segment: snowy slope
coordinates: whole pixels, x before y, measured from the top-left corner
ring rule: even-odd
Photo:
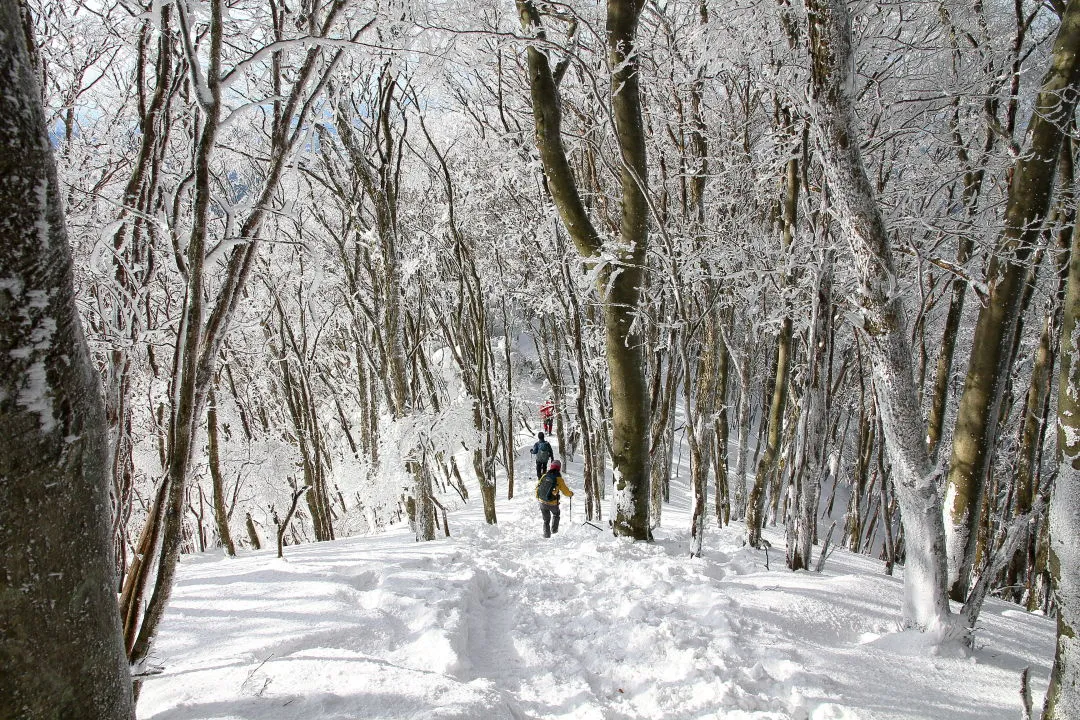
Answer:
[[[701,718],[854,718],[998,719],[1020,717],[1019,670],[1031,666],[1037,707],[1045,690],[1053,644],[1053,622],[992,600],[984,609],[978,649],[971,655],[951,646],[935,652],[916,634],[896,632],[902,581],[881,575],[881,562],[837,550],[821,574],[791,573],[784,568],[780,535],[766,535],[775,545],[766,571],[763,553],[741,547],[742,526],[710,530],[703,559],[689,559],[685,502],[666,512],[655,544],[632,544],[582,524],[582,495],[551,541],[540,538],[540,515],[527,497],[507,502],[500,493],[498,527],[484,526],[479,501],[450,515],[451,538],[418,545],[404,528],[377,536],[286,548],[285,561],[263,551],[231,559],[211,555],[185,559],[154,659],[165,671],[144,684],[138,715],[145,720],[216,718],[335,720],[369,718],[412,720],[563,718],[606,720]]]

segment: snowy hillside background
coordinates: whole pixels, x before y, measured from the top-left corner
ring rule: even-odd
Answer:
[[[689,558],[687,488],[676,483],[654,544],[630,543],[583,523],[582,503],[563,504],[563,526],[551,540],[541,539],[539,512],[520,482],[529,473],[528,437],[521,435],[518,497],[508,502],[500,484],[498,526],[486,526],[478,499],[449,513],[450,537],[418,545],[407,525],[340,541],[287,547],[282,561],[272,551],[244,552],[233,560],[216,553],[185,557],[154,659],[161,672],[145,682],[138,710],[143,720],[250,719],[518,720],[548,718],[611,720],[695,718],[996,720],[1021,717],[1020,672],[1030,666],[1035,706],[1040,708],[1053,652],[1054,622],[992,599],[982,613],[974,652],[952,644],[933,647],[923,634],[898,631],[902,576],[886,577],[880,560],[839,550],[830,555],[822,573],[791,573],[783,565],[781,533],[766,533],[775,548],[767,555],[743,545],[744,525],[709,530],[703,558]],[[579,490],[572,462],[568,474],[570,486]]]

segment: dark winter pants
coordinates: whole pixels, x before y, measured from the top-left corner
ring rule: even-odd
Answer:
[[[557,533],[560,519],[560,510],[558,505],[550,505],[543,503],[539,503],[544,525],[544,530],[543,537],[548,538],[553,533]]]
[[[549,460],[542,460],[544,461],[536,460],[536,472],[537,478],[541,477],[547,472],[548,464]]]

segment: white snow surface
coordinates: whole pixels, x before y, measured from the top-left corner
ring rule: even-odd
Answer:
[[[851,718],[985,720],[1020,717],[1019,670],[1031,666],[1036,708],[1040,708],[1055,644],[1052,620],[988,599],[972,652],[955,645],[933,646],[916,631],[898,632],[903,580],[882,575],[882,562],[840,550],[830,556],[823,573],[789,572],[783,564],[783,529],[765,532],[773,547],[766,570],[764,553],[742,546],[743,525],[707,529],[703,557],[690,559],[688,499],[684,488],[666,509],[655,543],[631,543],[582,523],[584,502],[580,491],[555,537],[544,541],[530,483],[522,487],[528,455],[522,454],[517,498],[508,502],[500,484],[497,526],[485,526],[478,496],[449,516],[452,537],[418,544],[407,527],[334,542],[286,547],[283,561],[271,551],[250,552],[233,559],[214,554],[184,558],[153,659],[164,671],[145,682],[137,711],[142,720],[248,719],[257,720],[524,720],[751,719],[843,720]],[[571,488],[579,490],[572,463],[567,474]]]

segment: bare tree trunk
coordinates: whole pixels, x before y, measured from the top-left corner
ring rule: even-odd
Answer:
[[[250,513],[246,513],[245,524],[249,539],[254,549],[259,551],[261,548],[261,543],[260,538],[256,529],[254,521]]]
[[[224,482],[221,471],[216,400],[215,394],[211,391],[209,398],[207,413],[208,460],[213,489],[213,509],[216,527],[223,549],[229,557],[235,556],[236,552],[229,527],[224,495]]]
[[[289,528],[292,519],[297,509],[300,497],[312,488],[308,485],[303,485],[297,488],[295,486],[295,481],[290,478],[290,482],[294,485],[290,505],[285,517],[283,520],[279,518],[276,512],[272,513],[276,526],[277,558],[283,558],[284,537]]]
[[[674,440],[674,415],[672,409],[677,391],[678,380],[684,364],[671,353],[657,352],[655,362],[656,366],[653,372],[651,398],[650,402],[651,410],[650,452],[652,456],[651,462],[650,497],[650,525],[654,529],[660,526],[665,486],[669,483],[672,470],[672,451]],[[667,347],[674,347],[675,337],[673,333],[668,336]]]
[[[960,399],[946,487],[946,534],[950,596],[961,601],[967,594],[978,535],[976,528],[985,494],[984,489],[994,447],[1003,392],[1010,373],[1024,285],[1028,275],[1028,260],[1036,247],[1050,205],[1063,137],[1076,103],[1076,88],[1080,75],[1080,7],[1073,1],[1067,6],[1053,48],[1051,66],[1045,74],[1026,135],[1028,149],[1014,162],[1005,215],[1005,229],[999,237],[987,276],[988,299],[978,316],[963,394]]]
[[[45,123],[29,18],[21,16],[16,0],[0,0],[0,72],[4,89],[0,94],[0,278],[0,424],[0,572],[5,590],[0,598],[0,707],[3,714],[32,720],[73,716],[93,720],[134,718],[131,679],[122,643],[109,512],[110,473],[104,408],[99,383],[75,306],[71,260],[56,170]]]
[[[714,439],[715,515],[719,526],[724,526],[730,523],[731,511],[730,485],[728,467],[729,424],[727,402],[727,390],[731,357],[722,336],[719,340],[719,352],[716,384],[717,406],[713,435]]]
[[[776,370],[769,409],[768,427],[764,452],[758,464],[753,487],[749,495],[746,511],[747,539],[750,546],[759,547],[761,540],[761,531],[765,521],[764,511],[767,491],[775,484],[779,469],[779,456],[787,398],[792,332],[792,321],[788,316],[783,322],[777,345],[776,358]]]

